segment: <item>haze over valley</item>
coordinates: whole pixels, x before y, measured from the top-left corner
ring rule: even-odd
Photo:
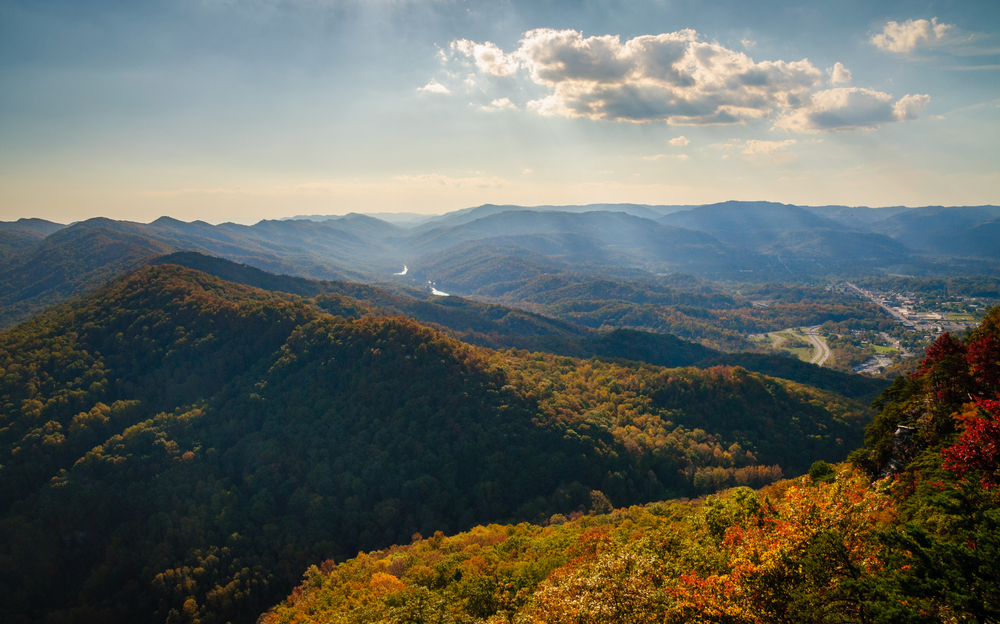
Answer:
[[[989,2],[697,2],[648,0],[322,0],[133,3],[0,0],[0,412],[0,621],[21,624],[543,623],[548,624],[1000,622],[1000,126],[1000,12]]]

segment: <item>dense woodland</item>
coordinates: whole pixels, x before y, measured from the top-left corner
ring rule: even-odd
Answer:
[[[0,335],[1,462],[0,595],[4,621],[185,621],[250,621],[292,587],[308,564],[409,541],[411,534],[451,533],[496,521],[533,521],[710,492],[730,486],[758,486],[807,470],[816,457],[837,462],[858,445],[870,412],[860,404],[825,391],[731,367],[666,369],[648,365],[474,347],[404,318],[373,315],[355,318],[327,314],[312,300],[238,285],[172,264],[136,272],[79,301],[58,307]]]
[[[269,624],[297,622],[582,622],[675,623],[998,622],[1000,616],[1000,310],[994,308],[981,327],[961,342],[945,334],[930,348],[919,372],[899,379],[878,401],[879,415],[869,427],[865,445],[838,467],[817,461],[804,477],[777,482],[756,491],[742,486],[695,502],[673,501],[569,517],[557,514],[540,524],[488,525],[450,537],[439,534],[343,561],[330,560],[306,570],[303,584],[262,619]]]
[[[884,380],[852,375],[807,364],[793,358],[771,354],[722,352],[663,333],[604,327],[597,330],[517,308],[458,297],[422,297],[420,292],[404,286],[390,285],[386,288],[343,281],[315,280],[268,273],[255,268],[192,252],[180,252],[153,259],[154,264],[171,263],[205,272],[228,281],[270,290],[298,295],[327,313],[348,317],[375,316],[380,317],[407,316],[463,342],[491,348],[543,351],[580,358],[625,359],[669,367],[738,365],[753,371],[818,387],[867,403],[889,384]],[[731,300],[729,296],[718,293],[703,281],[689,276],[677,275],[669,279],[670,287],[657,289],[668,296],[680,290],[706,292],[714,299]],[[770,285],[765,292],[780,296],[784,302],[817,301],[822,297],[823,289]],[[604,281],[600,285],[621,292],[652,292],[651,285]],[[593,280],[583,280],[582,287],[590,288]]]
[[[66,227],[34,219],[0,227],[0,400],[0,620],[16,622],[254,622],[265,610],[270,621],[587,622],[997,621],[997,568],[998,323],[996,310],[972,334],[936,341],[918,370],[900,372],[894,384],[767,353],[746,335],[820,324],[852,343],[857,331],[899,333],[882,308],[827,288],[832,271],[871,289],[916,290],[934,297],[996,297],[994,277],[996,263],[988,235],[965,256],[937,256],[963,232],[946,226],[950,209],[885,210],[877,216],[761,203],[705,207],[674,217],[636,206],[602,212],[485,206],[406,229],[358,214],[319,223],[266,221],[250,226],[159,219],[151,225],[96,219]],[[982,235],[995,210],[985,206],[964,222]],[[746,227],[719,228],[718,214],[746,215]],[[845,260],[830,252],[845,245],[863,255]],[[430,281],[454,296],[429,296]],[[397,275],[404,258],[413,258],[408,275]],[[929,238],[921,224],[942,222]],[[886,271],[931,277],[884,277]]]

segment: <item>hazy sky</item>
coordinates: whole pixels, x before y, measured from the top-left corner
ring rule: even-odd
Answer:
[[[733,199],[859,205],[1000,204],[1000,1],[839,2],[480,0],[157,0],[138,2],[0,0],[0,220],[34,216],[65,222],[100,216],[149,222],[162,214],[186,220],[249,222],[298,214],[396,211],[443,212],[484,203],[571,204],[602,202],[694,204]]]

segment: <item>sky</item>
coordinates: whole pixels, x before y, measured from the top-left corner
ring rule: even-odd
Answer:
[[[629,0],[153,0],[140,2],[0,0],[0,221],[33,216],[66,223],[98,216],[148,222],[165,215],[184,220],[251,222],[296,215],[395,212],[441,213],[486,203],[532,205],[605,203],[702,204],[728,200],[762,200],[809,205],[1000,205],[1000,2],[985,0],[942,2],[792,2]]]

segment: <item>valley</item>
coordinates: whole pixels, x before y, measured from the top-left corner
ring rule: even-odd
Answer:
[[[856,2],[637,0],[209,0],[150,2],[0,1],[0,624],[1000,624],[1000,13],[997,2]]]
[[[963,274],[954,259],[879,240],[885,249],[948,277],[900,277],[823,257],[830,235],[872,243],[873,229],[837,223],[837,210],[733,202],[711,207],[602,206],[534,209],[485,205],[405,227],[362,215],[239,226],[159,220],[147,225],[99,219],[70,225],[15,221],[9,251],[0,261],[4,329],[0,338],[0,615],[5,621],[194,622],[297,621],[303,608],[332,621],[381,621],[424,610],[455,622],[550,614],[615,557],[637,557],[648,537],[658,544],[644,573],[662,586],[630,609],[636,614],[664,608],[683,620],[694,589],[681,580],[696,560],[733,561],[712,516],[724,508],[729,528],[751,517],[791,523],[809,544],[821,538],[796,519],[794,494],[837,507],[853,496],[882,511],[896,504],[866,484],[889,464],[882,421],[919,423],[926,449],[955,441],[949,404],[994,386],[997,280],[989,275]],[[940,410],[902,417],[904,395],[919,403],[945,365],[958,386],[935,390]],[[732,564],[697,568],[718,583]],[[832,513],[824,522],[861,521],[857,511]],[[599,592],[583,593],[583,603],[603,614]],[[774,516],[753,516],[742,504],[761,510],[766,498]],[[693,551],[670,535],[705,544]]]

